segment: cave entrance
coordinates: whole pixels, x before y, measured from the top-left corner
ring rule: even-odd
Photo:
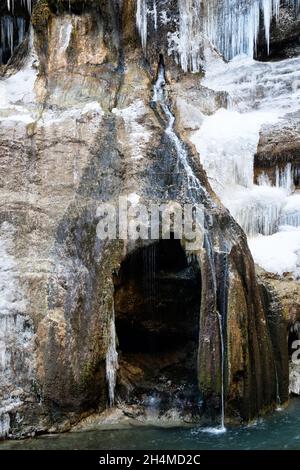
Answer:
[[[116,329],[118,340],[119,368],[117,393],[121,399],[132,404],[157,404],[160,413],[175,408],[184,411],[188,408],[198,408],[197,352],[198,348],[200,306],[201,298],[201,278],[199,266],[195,257],[187,257],[179,240],[162,240],[156,243],[137,250],[127,257],[122,265],[115,283],[115,303]]]

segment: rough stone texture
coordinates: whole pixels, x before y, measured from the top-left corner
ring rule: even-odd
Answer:
[[[276,323],[281,322],[281,328],[276,327],[277,334],[271,336],[278,339],[274,345],[275,355],[277,363],[277,371],[286,370],[283,374],[277,375],[280,377],[279,384],[280,397],[284,397],[287,391],[286,386],[287,382],[289,386],[289,392],[295,395],[299,395],[300,371],[299,364],[293,363],[292,356],[296,350],[292,347],[294,341],[299,341],[300,309],[300,293],[299,282],[287,276],[282,277],[270,274],[257,267],[257,270],[264,294],[266,302],[270,303],[268,311],[270,312],[269,321],[270,327]],[[283,363],[287,363],[289,359],[289,367],[282,368]],[[288,336],[288,352],[285,344]],[[289,369],[289,379],[286,377]],[[281,348],[281,355],[277,354]]]
[[[0,347],[2,360],[0,364],[7,380],[0,382],[1,414],[6,433],[16,435],[67,429],[81,418],[97,410],[104,411],[108,402],[107,385],[105,381],[105,360],[109,342],[109,326],[114,315],[115,275],[126,258],[146,244],[142,242],[100,242],[96,235],[98,205],[103,202],[117,203],[120,195],[138,195],[142,203],[174,201],[180,204],[190,200],[187,174],[179,159],[174,143],[164,132],[166,123],[161,108],[151,105],[154,63],[150,66],[145,62],[136,33],[132,0],[127,0],[120,11],[119,2],[100,2],[100,8],[77,15],[64,12],[47,14],[48,28],[40,27],[36,20],[31,55],[23,66],[30,78],[22,96],[13,97],[1,114],[0,139],[0,208],[1,231],[0,248],[8,260],[1,277],[6,302],[2,314],[3,325]],[[272,341],[266,319],[266,312],[245,235],[213,194],[197,155],[189,144],[185,143],[189,164],[201,185],[192,198],[205,206],[205,244],[193,253],[193,262],[201,274],[201,306],[199,314],[199,334],[197,369],[201,418],[217,423],[220,419],[221,371],[221,341],[218,312],[222,317],[225,346],[225,384],[226,416],[228,420],[249,420],[276,405],[276,381]],[[192,75],[179,93],[181,72],[174,66],[168,70],[170,106],[175,109],[179,98],[186,102],[198,78]],[[199,100],[207,107],[206,93],[202,89]],[[35,89],[30,93],[31,81]],[[215,106],[222,97],[216,97]]]
[[[257,267],[257,270],[261,278],[266,280],[266,282],[270,284],[272,289],[276,292],[282,308],[283,317],[287,327],[295,323],[300,321],[300,293],[299,282],[287,276],[283,277],[268,273]]]

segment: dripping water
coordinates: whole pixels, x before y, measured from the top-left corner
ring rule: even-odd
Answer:
[[[148,305],[152,315],[154,316],[156,309],[156,301],[157,297],[156,280],[157,263],[156,248],[156,244],[152,244],[143,251],[143,280],[145,285],[144,288],[146,295],[149,300]]]
[[[280,390],[279,380],[277,366],[275,361],[275,369],[276,387],[276,409],[277,411],[281,411],[282,409],[281,403]]]
[[[147,4],[147,0],[137,0],[136,15],[136,24],[140,35],[142,46],[144,51],[146,51],[147,43],[147,32],[148,26],[147,21],[148,21],[147,17],[148,15]]]
[[[168,54],[174,56],[184,72],[200,72],[202,64],[202,48],[205,36],[222,55],[227,61],[241,54],[245,54],[252,58],[257,54],[259,40],[262,28],[264,32],[264,45],[269,56],[270,50],[271,23],[279,20],[281,4],[294,8],[295,14],[299,14],[300,0],[207,0],[203,2],[199,0],[178,0],[178,26],[174,33],[168,33]],[[136,23],[144,52],[147,50],[148,28],[149,17],[153,18],[154,30],[158,29],[158,6],[155,0],[153,2],[153,11],[147,9],[147,0],[137,0],[136,17]]]
[[[32,0],[20,0],[20,2],[19,3],[26,8],[27,8],[27,12],[28,10],[29,14],[31,14],[32,8]],[[15,0],[7,0],[7,7],[9,11],[14,12],[15,2]]]

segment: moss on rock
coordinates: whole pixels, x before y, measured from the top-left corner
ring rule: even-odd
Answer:
[[[48,0],[40,0],[35,6],[33,10],[31,20],[32,24],[36,31],[40,32],[43,31],[51,19],[52,13],[49,7],[49,3]]]

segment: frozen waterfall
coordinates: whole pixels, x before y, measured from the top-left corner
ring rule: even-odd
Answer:
[[[284,116],[300,111],[300,88],[293,85],[300,80],[300,58],[288,59],[276,62],[261,63],[244,56],[237,57],[227,64],[216,56],[210,55],[207,65],[206,77],[203,84],[207,87],[219,91],[226,91],[229,95],[229,104],[227,109],[222,108],[210,116],[205,116],[200,130],[193,133],[191,139],[198,149],[203,165],[207,172],[214,189],[250,238],[249,243],[256,262],[269,271],[277,273],[292,272],[298,277],[300,265],[300,215],[299,194],[294,185],[294,175],[291,163],[275,168],[275,178],[272,182],[264,172],[258,179],[258,184],[254,184],[254,158],[259,140],[259,133],[262,125],[279,123]]]
[[[30,14],[32,10],[32,0],[19,0],[19,3],[20,4],[26,8]],[[14,12],[15,3],[17,3],[18,1],[18,0],[7,0],[7,4],[8,10]]]

